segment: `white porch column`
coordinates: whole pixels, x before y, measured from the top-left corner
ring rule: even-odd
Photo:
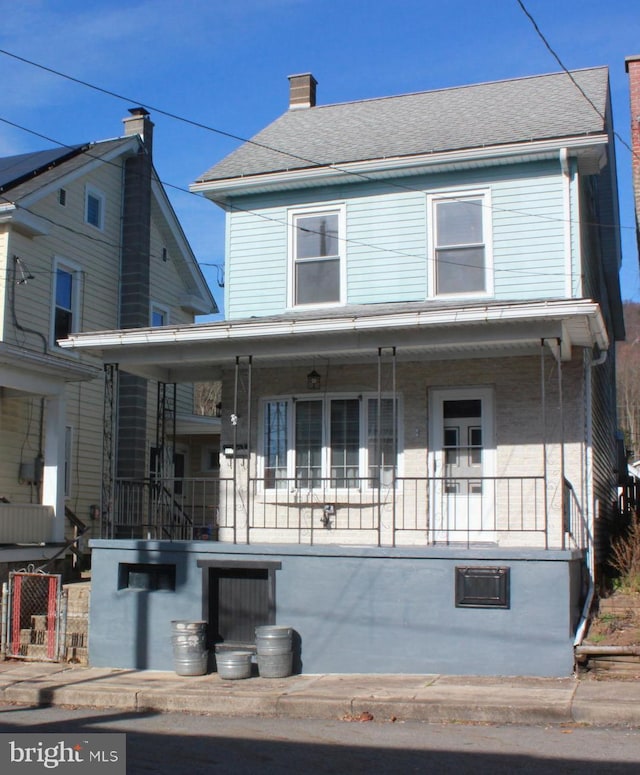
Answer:
[[[44,464],[42,490],[42,504],[53,506],[55,514],[53,533],[51,540],[61,543],[64,539],[64,483],[65,461],[65,395],[47,396],[45,403],[44,452]]]

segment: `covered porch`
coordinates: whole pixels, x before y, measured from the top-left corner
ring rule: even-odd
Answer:
[[[583,433],[590,408],[589,371],[609,344],[598,304],[582,301],[432,307],[423,303],[350,309],[348,314],[313,314],[188,326],[72,335],[63,346],[99,354],[106,365],[104,486],[101,510],[103,539],[217,540],[223,543],[374,546],[487,545],[543,549],[589,548],[592,528],[589,438]],[[172,466],[176,383],[223,380],[220,476],[218,480],[178,477]],[[114,476],[114,397],[120,370],[157,381],[159,467],[146,479],[127,479]]]
[[[0,542],[3,546],[1,561],[40,561],[58,554],[65,539],[65,507],[67,423],[66,418],[66,384],[88,381],[100,375],[99,368],[72,357],[53,356],[47,352],[36,353],[5,343],[0,343],[0,410],[6,457],[0,460]]]

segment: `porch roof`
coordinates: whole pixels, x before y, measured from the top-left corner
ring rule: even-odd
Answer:
[[[34,352],[0,341],[0,365],[1,369],[0,384],[3,388],[37,393],[44,395],[52,395],[62,393],[66,382],[90,381],[100,374],[97,365],[80,361],[76,358],[45,353]]]
[[[608,350],[609,340],[599,305],[589,299],[514,303],[454,304],[413,303],[357,306],[279,316],[187,325],[79,333],[59,342],[61,347],[94,355],[105,363],[117,363],[122,370],[166,383],[202,381],[218,378],[222,368],[233,365],[237,357],[253,356],[255,366],[280,366],[296,361],[309,362],[322,357],[356,364],[377,357],[379,348],[396,347],[398,360],[426,360],[530,354],[538,351],[543,339],[567,361],[574,346]]]

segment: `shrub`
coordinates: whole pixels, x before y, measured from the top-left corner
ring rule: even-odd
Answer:
[[[612,540],[609,562],[618,575],[619,588],[624,591],[640,593],[640,518],[634,516],[625,534]]]

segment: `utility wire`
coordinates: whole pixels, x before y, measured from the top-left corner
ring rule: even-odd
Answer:
[[[424,256],[397,249],[375,245],[351,238],[338,236],[339,241],[381,252],[391,253],[400,257],[423,260]],[[480,207],[488,207],[493,211],[504,212],[531,217],[552,222],[578,224],[571,219],[563,219],[541,213],[533,213],[529,211],[507,208],[496,207],[493,203],[489,205],[482,203]],[[237,212],[249,214],[267,221],[274,222],[288,227],[292,225],[288,221],[234,204],[226,203],[227,207]],[[78,146],[71,146],[60,141],[11,121],[1,118],[0,120],[22,131],[29,133],[65,148],[74,149]],[[552,272],[538,273],[527,269],[494,267],[494,271],[524,277],[554,276]],[[46,220],[77,235],[91,239],[108,246],[118,248],[120,245],[77,230],[41,215]],[[183,187],[163,181],[159,181],[163,186],[197,197],[200,201],[202,196]],[[120,166],[116,162],[103,160],[99,154],[89,152],[96,144],[87,147],[82,153],[90,158],[101,160],[106,164]],[[439,259],[444,263],[465,267],[468,265],[446,259]],[[423,195],[426,194],[424,190],[406,187],[401,187],[406,190]],[[605,227],[609,225],[596,222],[590,225]],[[559,271],[555,276],[561,277],[565,274]],[[6,196],[0,195],[6,202],[10,201]],[[434,262],[433,258],[427,257],[427,261]],[[208,267],[209,263],[197,262]],[[21,208],[30,212],[27,208]]]
[[[109,96],[131,103],[139,104],[149,110],[172,119],[245,143],[252,144],[270,151],[290,157],[314,166],[327,166],[322,163],[240,136],[176,114],[158,107],[120,94],[112,90],[107,89],[20,56],[1,48],[0,53],[29,65]],[[420,258],[424,257],[393,249],[385,248],[344,237],[339,237],[341,241],[384,252],[390,252],[402,257]],[[560,219],[552,216],[507,208],[496,207],[492,204],[490,208],[495,211],[514,213],[551,221],[577,223],[569,219]],[[290,226],[288,222],[231,204],[231,209]],[[6,123],[64,147],[72,147],[41,134],[4,119],[0,119]],[[370,176],[341,168],[335,165],[331,165],[334,170],[369,181],[373,180]],[[599,115],[604,118],[597,108],[580,87],[558,58],[558,62]],[[540,276],[538,273],[513,268],[496,270],[527,276]],[[424,191],[400,184],[389,183],[394,187],[414,193],[424,194]],[[163,182],[162,185],[184,193],[200,196],[183,187]],[[615,228],[616,224],[610,225],[595,222],[595,226]],[[535,24],[525,7],[520,3],[523,10]],[[479,206],[488,207],[483,202]]]
[[[384,247],[342,236],[338,236],[339,241],[359,247],[392,254],[404,258],[424,260],[424,256],[394,248]],[[47,217],[38,215],[45,220],[78,236],[87,238],[108,246],[119,249],[121,243],[115,243],[90,234],[85,233]],[[529,277],[552,276],[563,277],[565,272],[551,273],[547,272],[543,273],[514,267],[508,268],[500,268],[494,267],[494,271],[522,277]],[[289,221],[236,205],[227,203],[226,206],[235,211],[252,215],[261,219],[288,227],[292,225]],[[1,121],[21,130],[39,137],[65,148],[73,149],[78,146],[71,146],[13,122],[0,118]],[[509,212],[554,222],[572,222],[546,215],[504,208],[497,208],[491,204],[490,209],[505,212]],[[116,162],[103,160],[99,154],[89,152],[96,145],[91,145],[80,153],[89,157],[115,166],[119,166]],[[174,184],[159,181],[163,186],[203,199],[200,195],[185,188]],[[440,258],[441,262],[466,268],[466,264]],[[5,194],[0,194],[0,199],[13,203]],[[414,193],[425,194],[421,189],[407,189]],[[14,203],[17,207],[29,212],[33,211]],[[435,259],[427,257],[427,261],[434,263]],[[201,262],[197,262],[201,265],[208,265]],[[481,207],[488,207],[485,203]]]
[[[522,11],[527,17],[545,46],[560,66],[570,79],[575,87],[602,120],[606,122],[605,116],[594,103],[577,81],[573,75],[565,65],[547,39],[532,15],[521,0],[516,0]],[[614,130],[613,134],[630,152],[636,159],[640,159],[640,157],[620,134]]]
[[[335,171],[369,182],[376,180],[367,174],[347,169],[335,164],[328,165],[322,162],[283,150],[270,145],[193,120],[142,101],[134,99],[75,77],[0,48],[0,53],[36,68],[99,92],[131,104],[137,104],[146,109],[180,122],[247,144],[251,144],[264,149],[305,163],[314,167],[330,166]],[[413,193],[424,193],[424,191],[396,182],[387,181],[388,186]],[[190,194],[199,195],[182,187],[168,183],[163,183],[166,187]],[[577,223],[579,222],[535,214],[530,215],[547,220]],[[511,212],[517,214],[531,214],[526,212],[507,208],[495,208],[492,204],[492,209],[502,212]],[[573,81],[603,120],[604,117],[569,73]],[[620,224],[611,224],[595,223],[594,225],[606,228],[618,228]],[[564,66],[560,63],[563,70],[568,72]],[[631,229],[636,227],[622,227]]]

